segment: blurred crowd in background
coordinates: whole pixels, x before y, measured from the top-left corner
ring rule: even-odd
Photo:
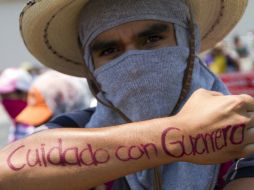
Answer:
[[[90,93],[86,80],[84,79],[69,76],[38,66],[32,64],[26,63],[17,68],[8,68],[0,72],[0,92],[1,102],[3,109],[10,120],[8,128],[9,134],[8,141],[12,142],[31,134],[36,130],[36,127],[41,126],[48,121],[60,114],[64,113],[96,106],[96,101]],[[246,93],[254,96],[254,32],[250,32],[244,36],[236,36],[230,41],[224,41],[220,43],[213,49],[200,55],[209,68],[223,80],[233,94],[239,94]]]
[[[202,55],[205,62],[214,73],[220,75],[220,74],[236,72],[249,72],[253,71],[254,65],[254,31],[250,32],[249,32],[244,36],[236,36],[230,41],[223,41],[220,43],[213,49],[206,53]]]
[[[235,36],[229,40],[221,42],[215,47],[209,51],[202,54],[202,57],[204,61],[213,73],[217,74],[227,86],[232,94],[248,94],[254,97],[254,31],[249,31],[246,35],[240,36]]]
[[[37,126],[41,126],[58,115],[68,112],[85,109],[89,107],[96,106],[96,102],[90,93],[86,80],[80,78],[68,76],[45,68],[26,63],[18,68],[8,68],[0,72],[0,93],[2,109],[10,122],[8,122],[8,126],[0,125],[0,127],[8,127],[9,134],[8,137],[8,142],[12,142],[25,137],[35,132]],[[3,113],[0,118],[2,120]]]

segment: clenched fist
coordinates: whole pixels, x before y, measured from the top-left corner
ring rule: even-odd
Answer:
[[[221,163],[230,160],[241,157],[244,157],[254,152],[254,102],[253,98],[247,95],[240,95],[236,96],[232,95],[226,96],[220,93],[201,89],[193,93],[193,94],[181,110],[176,116],[180,122],[179,126],[175,127],[167,128],[162,135],[162,146],[164,151],[168,156],[176,158],[182,161],[191,162],[201,164]]]

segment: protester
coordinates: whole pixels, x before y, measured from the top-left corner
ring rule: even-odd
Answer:
[[[245,58],[249,56],[249,52],[246,45],[245,47],[244,44],[242,42],[240,37],[238,36],[237,35],[234,39],[234,41],[235,49],[238,54],[240,58]]]
[[[0,172],[1,188],[5,190],[13,189],[17,186],[21,189],[70,189],[75,190],[88,189],[109,181],[107,188],[126,190],[160,189],[199,190],[215,189],[220,166],[218,164],[254,153],[253,148],[247,145],[254,143],[252,134],[254,102],[248,95],[230,96],[224,84],[206,68],[196,56],[201,45],[204,50],[210,48],[223,38],[239,20],[247,4],[245,0],[224,1],[216,0],[189,0],[190,4],[186,4],[182,1],[168,0],[114,0],[68,1],[58,0],[53,1],[42,0],[40,1],[31,1],[21,14],[21,32],[28,49],[44,64],[64,73],[88,78],[91,89],[97,97],[99,103],[95,110],[83,110],[78,117],[72,117],[77,124],[76,128],[46,130],[2,149],[0,153],[0,160],[10,160],[5,164],[0,165],[2,172]],[[62,120],[56,119],[44,125],[50,128],[62,127]],[[194,25],[193,14],[198,25]],[[78,36],[77,26],[81,27]],[[36,161],[32,167],[30,161]],[[67,114],[63,118],[71,117]]]
[[[205,61],[213,73],[217,74],[218,75],[226,73],[234,72],[238,72],[240,71],[240,67],[238,59],[234,58],[234,56],[231,56],[231,52],[230,54],[228,49],[227,51],[227,47],[225,43],[221,42],[222,43],[217,44],[215,48],[211,50],[211,52],[206,55],[205,60]]]
[[[32,76],[33,80],[35,79],[42,74],[48,70],[49,70],[49,69],[37,63],[38,64],[34,63],[26,62],[22,62],[21,64],[21,68],[24,69]]]
[[[54,71],[47,71],[47,72],[38,77],[33,83],[31,88],[28,93],[28,104],[26,108],[16,117],[16,121],[20,123],[29,125],[37,127],[47,122],[54,117],[59,115],[63,113],[84,109],[90,106],[91,99],[92,99],[88,89],[88,87],[84,80],[79,79],[74,77],[67,76]]]
[[[234,41],[235,49],[240,59],[240,63],[241,71],[244,72],[248,72],[252,71],[254,67],[253,62],[251,58],[251,56],[247,46],[244,45],[240,37],[238,36],[237,35],[234,39]]]
[[[22,69],[18,68],[10,68],[3,71],[0,76],[0,90],[1,102],[7,113],[8,113],[9,117],[13,124],[10,128],[9,139],[10,142],[20,139],[32,133],[33,129],[31,126],[21,125],[18,124],[15,120],[16,116],[25,108],[27,104],[26,100],[27,96],[27,92],[32,82],[32,79],[28,72]]]

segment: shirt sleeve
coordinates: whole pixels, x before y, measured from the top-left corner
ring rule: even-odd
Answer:
[[[84,128],[89,121],[91,117],[95,110],[95,108],[91,108],[89,109],[77,111],[72,112],[63,114],[58,116],[54,118],[50,121],[37,129],[37,131],[40,131],[46,129],[65,128]]]

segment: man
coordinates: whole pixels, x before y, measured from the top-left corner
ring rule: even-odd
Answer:
[[[248,50],[248,46],[244,45],[240,37],[238,36],[236,36],[233,41],[234,47],[237,54],[240,60],[240,65],[242,73],[243,72],[249,72],[253,71],[253,62],[251,58],[250,51]]]
[[[91,88],[100,103],[90,117],[86,111],[80,119],[87,120],[79,129],[58,129],[41,132],[7,147],[0,152],[2,174],[0,173],[2,189],[13,189],[17,184],[20,189],[88,189],[112,180],[114,189],[201,189],[215,189],[219,166],[215,164],[242,157],[253,153],[253,114],[254,102],[252,98],[246,95],[236,96],[223,96],[228,93],[224,86],[195,56],[200,46],[198,26],[194,26],[189,11],[189,6],[193,6],[193,11],[201,21],[205,15],[213,18],[211,22],[201,28],[203,38],[202,47],[207,48],[225,35],[215,30],[219,21],[228,31],[236,20],[230,20],[220,16],[230,15],[225,6],[233,5],[234,11],[238,18],[242,14],[247,1],[219,1],[190,1],[190,5],[186,4],[182,1],[160,0],[137,0],[55,1],[42,0],[37,2],[31,2],[21,15],[21,28],[23,37],[30,51],[45,64],[63,72],[80,76],[86,76],[90,82]],[[220,7],[219,15],[217,8],[209,14],[198,14],[198,8],[209,9],[213,7]],[[77,43],[77,23],[80,27],[80,44]]]

